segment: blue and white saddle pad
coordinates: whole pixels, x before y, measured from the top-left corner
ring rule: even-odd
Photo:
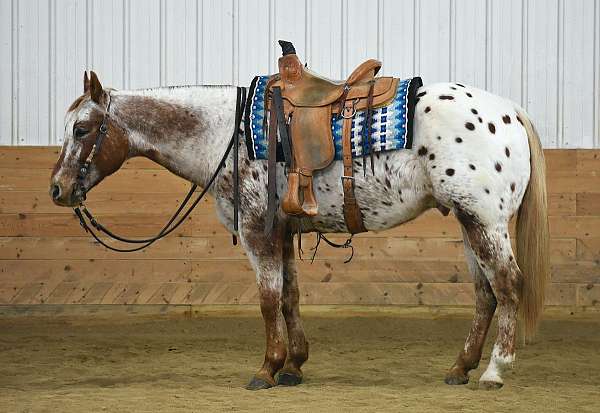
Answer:
[[[389,105],[375,109],[373,111],[370,140],[374,152],[404,149],[410,149],[412,145],[412,128],[417,89],[423,85],[420,76],[409,79],[401,80],[398,84],[395,96]],[[248,94],[245,116],[245,135],[248,154],[251,160],[268,158],[268,140],[264,126],[267,114],[265,110],[265,91],[269,76],[256,76],[251,83]],[[352,151],[353,157],[361,157],[365,148],[363,141],[363,129],[365,121],[365,111],[358,111],[352,121]],[[331,121],[332,132],[335,148],[335,159],[342,159],[342,133],[343,117],[334,114]],[[278,142],[277,149],[277,161],[283,161],[282,143]]]

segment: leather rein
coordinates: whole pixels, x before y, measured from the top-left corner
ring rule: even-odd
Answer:
[[[225,164],[231,150],[235,147],[233,154],[233,163],[234,217],[233,222],[234,230],[238,232],[239,190],[239,183],[238,154],[240,127],[246,103],[246,88],[237,87],[236,109],[234,130],[225,152],[208,182],[201,192],[184,213],[183,211],[197,188],[198,184],[192,184],[191,188],[179,207],[157,235],[144,239],[129,239],[118,235],[109,230],[97,221],[93,215],[84,204],[87,191],[84,182],[88,174],[91,163],[95,156],[100,152],[102,144],[108,133],[108,123],[111,101],[110,93],[108,93],[108,102],[97,134],[96,140],[84,162],[80,163],[74,191],[75,195],[81,200],[80,205],[73,209],[80,222],[81,226],[99,243],[110,250],[118,252],[133,252],[141,250],[149,246],[158,240],[170,234],[181,225],[207,193]],[[143,244],[132,248],[119,248],[111,246],[101,239],[94,229],[120,242],[131,244]],[[234,245],[238,243],[234,234],[233,239]]]

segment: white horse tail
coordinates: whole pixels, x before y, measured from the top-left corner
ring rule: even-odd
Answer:
[[[527,133],[530,151],[530,178],[517,218],[517,262],[522,272],[524,278],[520,306],[521,318],[523,322],[524,337],[527,342],[533,338],[537,330],[537,326],[543,310],[546,285],[550,276],[549,261],[549,234],[545,160],[539,136],[527,114],[523,111],[519,111],[519,116],[522,120]]]

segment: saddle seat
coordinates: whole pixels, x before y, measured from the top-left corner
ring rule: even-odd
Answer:
[[[349,232],[353,233],[366,231],[362,222],[362,217],[353,196],[352,159],[350,137],[353,117],[359,109],[369,111],[373,108],[386,105],[394,98],[399,80],[391,77],[374,78],[381,67],[381,62],[371,59],[364,62],[357,67],[345,81],[331,81],[305,68],[297,56],[293,45],[288,42],[280,41],[283,51],[283,56],[279,58],[279,73],[272,76],[268,81],[267,88],[266,110],[270,112],[270,120],[279,115],[279,120],[286,123],[292,159],[285,159],[288,166],[288,189],[281,203],[283,211],[291,215],[311,217],[318,215],[318,207],[313,188],[313,172],[328,167],[334,159],[335,151],[331,127],[332,115],[344,116],[343,136],[344,150],[344,174],[342,181],[344,192],[344,212]],[[269,124],[269,148],[276,140],[276,131],[277,121]],[[273,96],[280,96],[282,108],[276,109]],[[270,197],[275,189],[269,188]]]
[[[369,59],[358,66],[346,80],[337,81],[328,79],[302,67],[302,71],[300,75],[295,75],[296,65],[293,61],[291,65],[289,63],[282,69],[287,72],[286,87],[283,91],[283,97],[295,106],[316,107],[332,104],[340,99],[344,93],[345,89],[366,81],[373,79],[381,67],[381,62],[374,59]]]

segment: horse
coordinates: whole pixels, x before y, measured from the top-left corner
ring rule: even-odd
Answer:
[[[476,301],[474,318],[463,348],[445,376],[448,385],[466,384],[469,380],[469,371],[478,367],[487,333],[494,314],[498,311],[498,329],[489,364],[479,379],[479,387],[493,390],[503,386],[503,373],[514,363],[518,318],[522,318],[523,333],[527,340],[533,337],[543,309],[544,293],[549,271],[547,201],[544,157],[539,137],[528,115],[515,103],[480,89],[458,83],[439,83],[419,87],[413,127],[414,148],[379,153],[374,174],[355,173],[355,193],[368,231],[385,230],[413,220],[427,210],[438,207],[451,210],[461,226],[468,267],[473,279]],[[224,153],[232,130],[236,130],[236,86],[189,86],[128,90],[104,89],[94,71],[84,75],[84,91],[66,111],[63,148],[51,175],[50,194],[56,206],[73,207],[82,201],[78,185],[78,169],[89,156],[100,128],[106,133],[102,150],[96,153],[89,165],[89,172],[79,184],[88,191],[119,169],[127,159],[140,156],[148,158],[188,181],[205,188]],[[249,160],[245,145],[238,142],[208,191],[214,197],[218,219],[241,243],[255,272],[266,333],[266,350],[263,364],[246,387],[251,390],[265,389],[278,385],[297,385],[303,381],[302,365],[308,360],[309,345],[300,319],[298,282],[293,237],[297,232],[339,233],[347,231],[342,209],[343,197],[341,186],[342,161],[336,161],[313,177],[320,212],[313,218],[293,219],[278,209],[270,235],[264,232],[267,203],[267,160]],[[234,226],[233,161],[236,150],[239,157],[239,227]],[[278,170],[277,193],[281,197],[287,186],[283,170]],[[516,215],[516,253],[509,235],[509,221]],[[361,158],[353,160],[356,171],[362,168]]]

